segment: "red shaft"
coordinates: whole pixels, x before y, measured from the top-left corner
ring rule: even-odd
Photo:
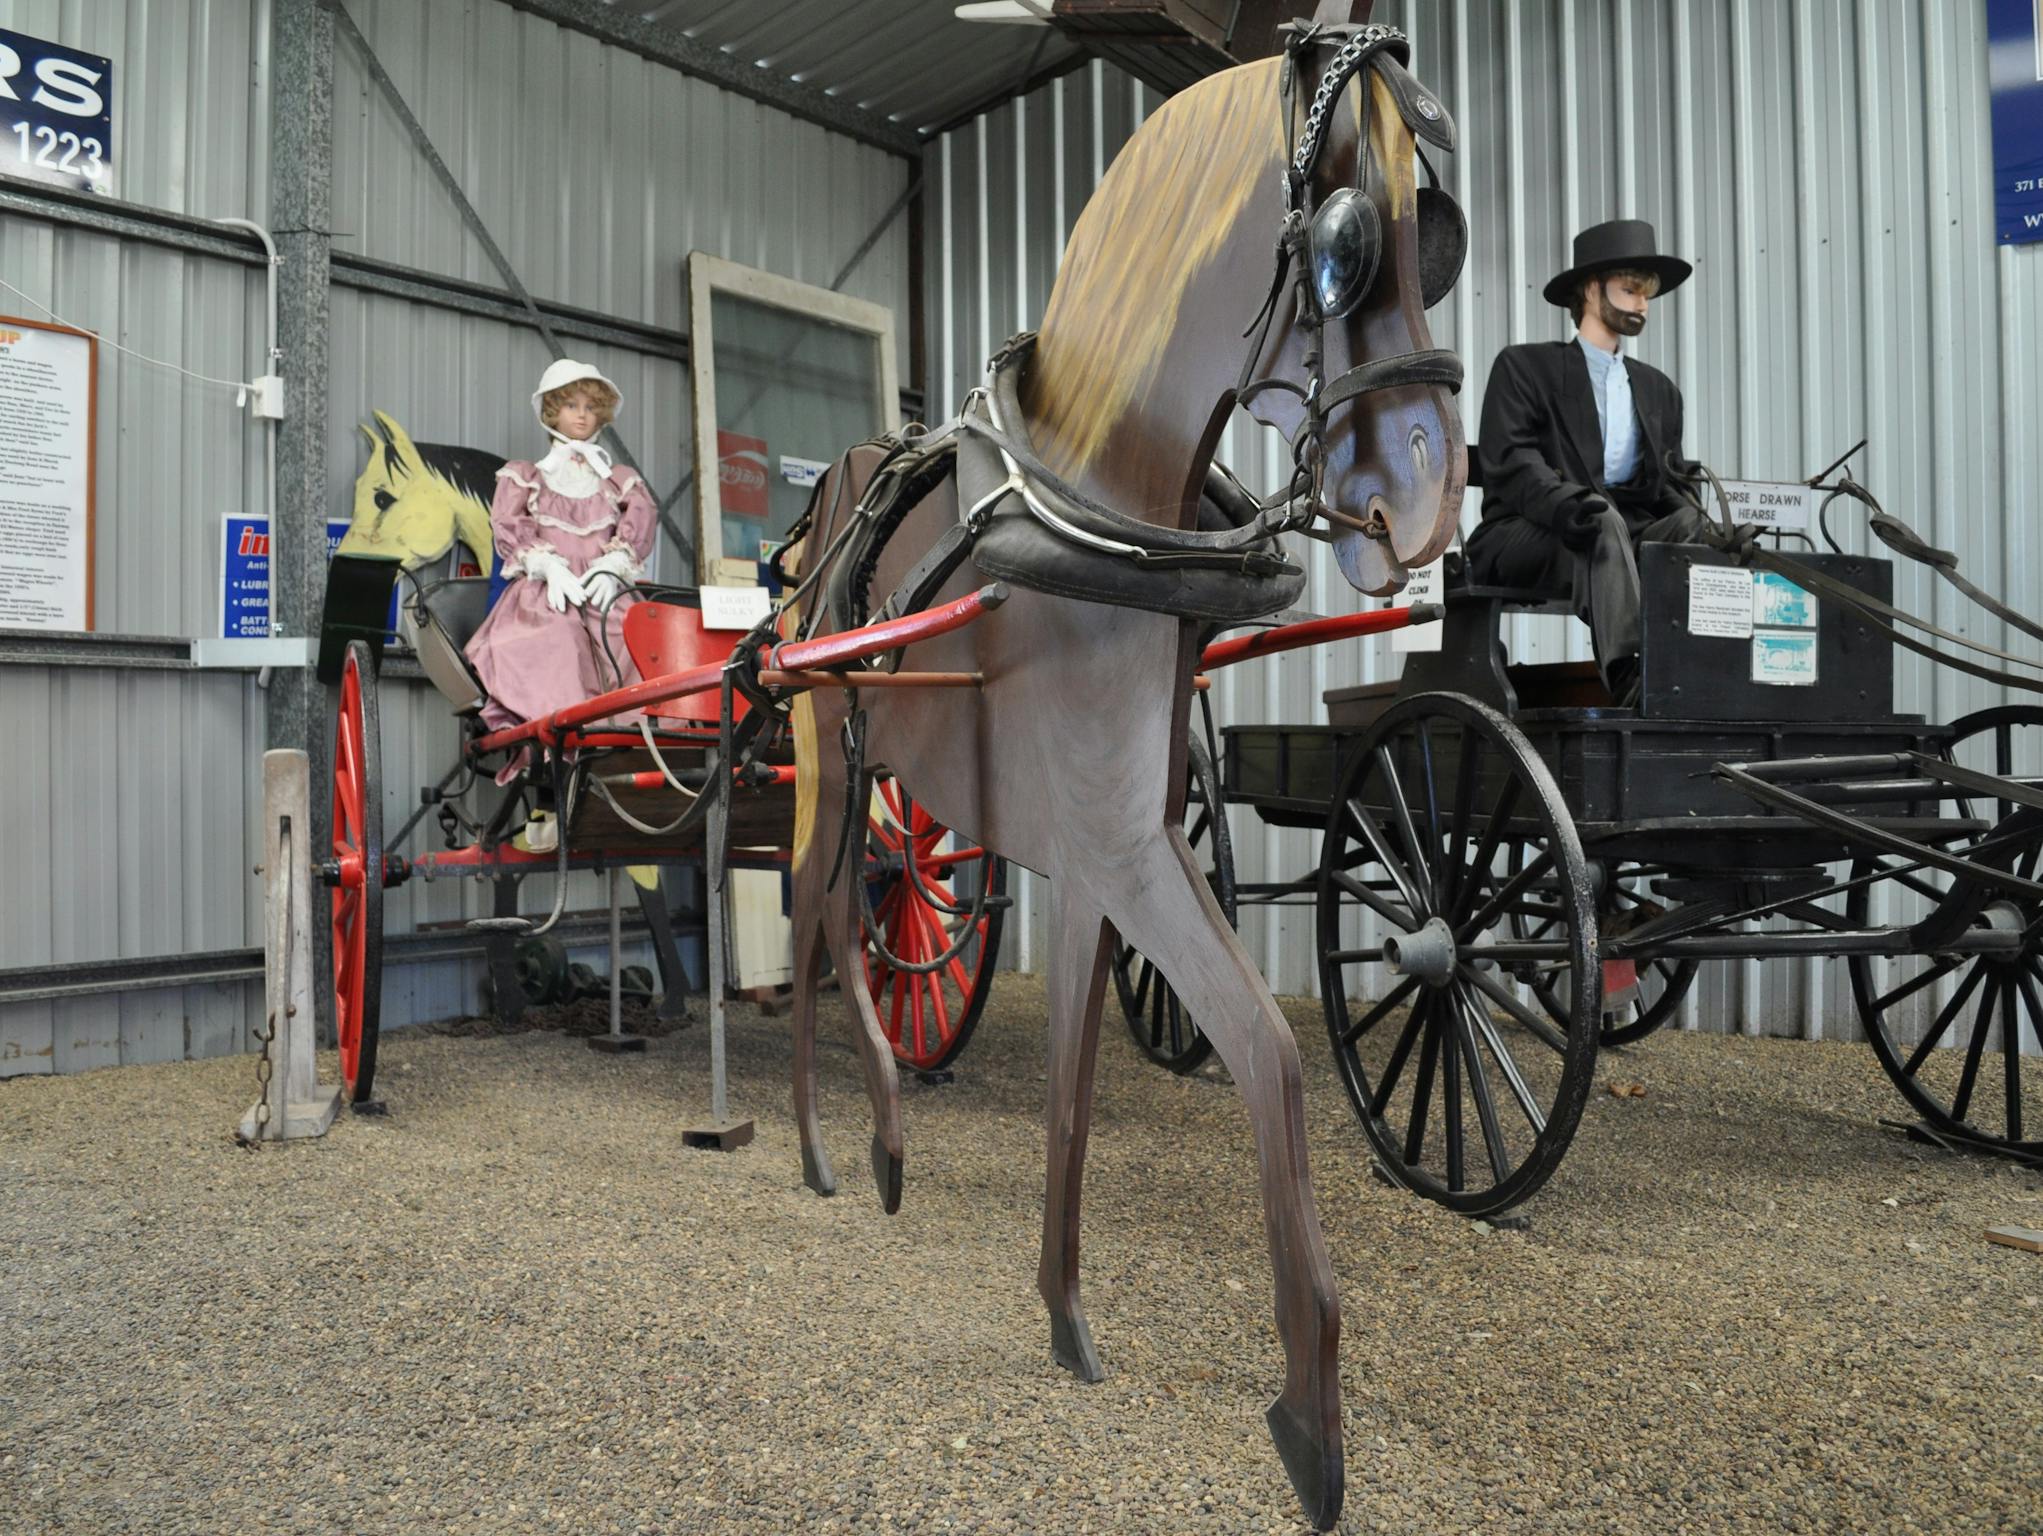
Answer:
[[[1203,651],[1200,666],[1208,671],[1246,660],[1346,638],[1389,631],[1415,623],[1433,622],[1444,612],[1438,605],[1425,604],[1408,607],[1377,609],[1354,614],[1315,619],[1216,642]]]
[[[829,669],[955,630],[1004,603],[1009,593],[1002,583],[992,583],[939,608],[813,640],[784,643],[773,647],[770,665],[778,670],[797,671]]]

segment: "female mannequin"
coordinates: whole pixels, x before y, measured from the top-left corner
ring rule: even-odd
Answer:
[[[500,470],[490,517],[496,552],[511,582],[465,649],[487,692],[481,720],[490,730],[512,726],[639,680],[622,640],[622,617],[652,550],[657,510],[641,477],[629,467],[616,465],[594,439],[622,403],[618,389],[593,366],[562,358],[547,368],[532,399],[535,415],[555,442],[542,460],[507,462]]]

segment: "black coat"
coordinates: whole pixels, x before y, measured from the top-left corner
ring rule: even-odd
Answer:
[[[1483,521],[1519,516],[1555,536],[1605,501],[1622,512],[1633,529],[1686,507],[1666,481],[1665,454],[1681,455],[1683,408],[1679,390],[1664,373],[1633,358],[1624,359],[1641,428],[1638,467],[1632,480],[1615,489],[1602,483],[1603,439],[1586,360],[1577,339],[1564,342],[1530,343],[1505,348],[1496,358],[1485,393],[1479,436],[1484,492]]]

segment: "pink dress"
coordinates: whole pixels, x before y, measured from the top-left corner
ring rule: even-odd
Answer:
[[[486,727],[497,729],[534,719],[640,680],[622,637],[622,616],[636,598],[622,594],[608,610],[609,649],[602,638],[605,619],[596,602],[557,613],[547,603],[545,580],[529,578],[523,563],[530,552],[546,550],[560,557],[578,578],[604,553],[624,549],[641,572],[652,550],[658,512],[640,475],[620,463],[601,479],[577,461],[550,482],[531,461],[510,461],[501,468],[490,515],[496,550],[510,583],[465,649],[489,696],[480,713]],[[615,717],[621,724],[637,721],[637,711]],[[563,495],[560,484],[587,494]]]

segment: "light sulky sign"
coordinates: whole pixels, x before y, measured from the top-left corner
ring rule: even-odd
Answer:
[[[101,194],[112,192],[113,146],[112,128],[113,66],[109,59],[0,28],[0,146],[0,172]]]

